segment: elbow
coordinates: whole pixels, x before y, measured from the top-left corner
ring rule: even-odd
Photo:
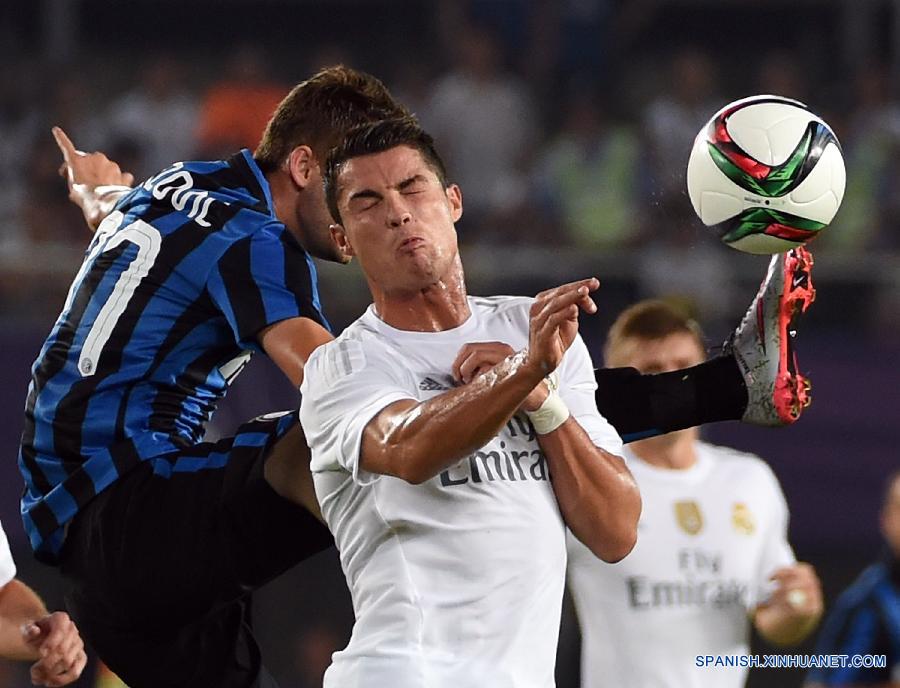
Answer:
[[[368,461],[369,466],[363,466],[375,473],[392,476],[413,485],[419,485],[426,482],[437,474],[434,470],[434,458],[435,450],[432,444],[421,437],[421,431],[413,427],[417,417],[413,410],[419,406],[410,400],[409,402],[398,402],[393,406],[395,415],[384,419],[379,423],[371,423],[364,440],[362,457]]]
[[[412,485],[419,485],[428,481],[432,476],[421,470],[413,464],[402,464],[395,467],[393,475]]]
[[[360,457],[362,467],[372,473],[394,477],[414,485],[420,485],[433,476],[427,475],[427,466],[418,455],[412,440],[406,440],[395,426],[390,433],[371,433],[364,439]]]
[[[613,516],[608,521],[608,527],[602,530],[603,536],[594,538],[594,543],[588,545],[594,554],[603,561],[609,563],[617,563],[626,557],[633,549],[637,541],[638,533],[638,524],[642,508],[641,496],[636,484],[631,480],[629,485]]]
[[[591,548],[594,554],[603,561],[607,563],[613,564],[618,562],[625,558],[633,549],[637,540],[637,530],[636,525],[631,528],[621,528],[620,531],[613,536],[604,538],[602,542],[595,543],[594,547]]]
[[[372,473],[394,477],[402,480],[412,485],[419,485],[429,480],[432,476],[427,474],[415,465],[405,462],[399,459],[388,461],[363,463],[362,467]]]
[[[389,448],[388,454],[391,458],[388,473],[412,485],[421,485],[433,477],[426,463],[416,456],[409,446],[405,447],[399,444]]]

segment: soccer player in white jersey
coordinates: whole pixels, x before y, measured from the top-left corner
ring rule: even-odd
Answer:
[[[0,524],[0,658],[33,662],[30,673],[33,685],[54,687],[67,685],[78,679],[86,664],[86,657],[82,640],[76,627],[65,612],[49,613],[41,600],[29,586],[16,578],[16,569],[4,530]]]
[[[696,427],[632,443],[623,450],[642,493],[643,506],[636,547],[624,560],[612,566],[599,560],[570,537],[568,577],[582,632],[582,688],[637,686],[644,688],[730,688],[744,685],[747,667],[699,666],[707,656],[735,659],[749,652],[750,621],[765,639],[777,645],[793,645],[803,640],[816,626],[823,610],[820,585],[812,566],[797,562],[787,539],[788,509],[777,479],[767,464],[756,456],[700,441]],[[692,365],[704,360],[703,338],[697,323],[664,301],[644,301],[624,311],[609,331],[605,351],[607,366],[632,366],[644,373],[660,373]]]
[[[621,440],[596,409],[591,358],[577,333],[579,309],[592,313],[597,309],[588,293],[599,286],[593,278],[551,289],[535,298],[467,297],[454,225],[463,210],[460,190],[446,183],[443,166],[428,135],[411,119],[387,120],[355,131],[331,154],[325,177],[337,244],[359,260],[375,303],[334,341],[315,351],[305,368],[300,417],[311,447],[314,482],[324,517],[333,532],[353,600],[356,621],[348,647],[335,655],[325,678],[326,688],[467,688],[549,688],[554,685],[554,665],[565,573],[567,525],[591,552],[610,562],[623,558],[634,544],[641,499],[620,452]]]

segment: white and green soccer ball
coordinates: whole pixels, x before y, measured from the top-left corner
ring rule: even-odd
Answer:
[[[696,137],[687,167],[687,188],[692,205],[703,223],[714,229],[726,244],[742,251],[757,254],[781,253],[809,241],[832,221],[842,201],[846,182],[844,160],[838,140],[828,125],[798,101],[771,95],[759,95],[730,103],[717,112]]]

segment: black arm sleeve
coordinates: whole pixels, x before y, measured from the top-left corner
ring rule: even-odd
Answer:
[[[728,420],[740,420],[746,408],[747,392],[743,378],[733,356],[720,356],[693,367],[668,373],[641,375],[635,368],[604,368],[594,370],[597,383],[596,400],[599,411],[615,428],[625,443],[707,423]]]

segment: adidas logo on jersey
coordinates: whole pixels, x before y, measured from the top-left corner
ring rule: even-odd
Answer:
[[[425,377],[419,384],[419,389],[423,391],[445,391],[449,389],[449,387],[437,381],[430,377]]]

